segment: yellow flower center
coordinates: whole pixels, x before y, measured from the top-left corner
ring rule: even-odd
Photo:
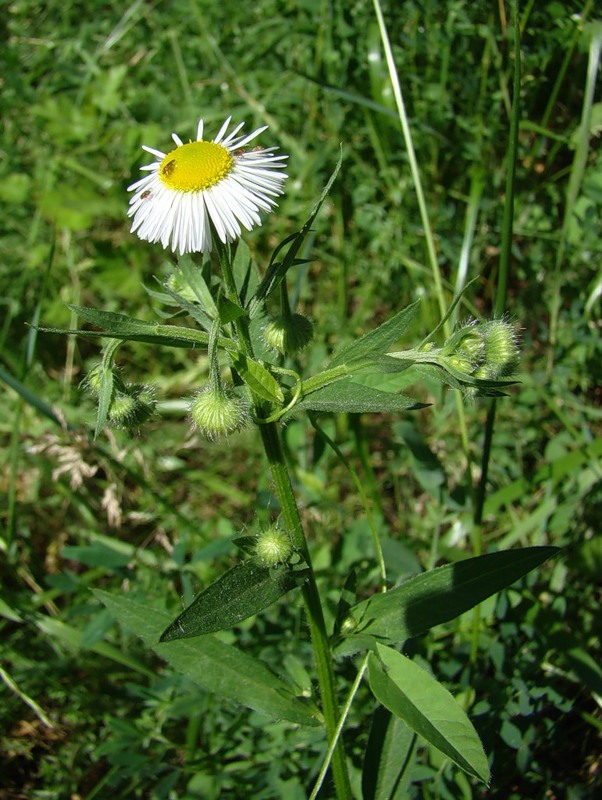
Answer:
[[[167,154],[164,158],[159,169],[159,177],[168,188],[184,192],[195,192],[210,188],[220,182],[231,170],[235,159],[223,145],[205,141],[196,141],[179,146]]]

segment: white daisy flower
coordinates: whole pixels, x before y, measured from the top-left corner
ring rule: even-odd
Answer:
[[[249,135],[238,135],[244,124],[238,124],[229,134],[230,116],[212,141],[203,140],[203,120],[198,121],[197,140],[184,144],[176,134],[171,135],[177,147],[167,153],[145,146],[144,150],[155,156],[156,161],[140,169],[150,173],[129,186],[127,191],[133,191],[128,216],[133,217],[131,231],[150,243],[161,242],[162,246],[178,253],[209,252],[212,248],[212,228],[223,243],[230,242],[241,236],[241,226],[249,230],[261,224],[260,211],[268,212],[277,205],[275,198],[282,194],[282,186],[287,176],[283,171],[287,155],[273,155],[278,148],[247,147],[267,126],[259,128]]]

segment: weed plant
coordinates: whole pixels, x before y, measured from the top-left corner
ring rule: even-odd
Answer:
[[[193,0],[154,4],[16,0],[2,8],[1,279],[2,518],[0,576],[0,798],[329,798],[590,798],[600,793],[600,598],[602,486],[600,315],[600,104],[596,95],[602,28],[593,2],[387,2],[379,3],[260,0],[252,6]],[[229,114],[287,154],[289,179],[277,210],[233,247],[181,259],[129,233],[126,190],[148,159],[140,145],[167,149],[171,130],[192,139],[199,116],[213,135]],[[522,335],[517,386],[483,384],[450,362],[465,336],[487,324]],[[252,414],[265,421],[213,442],[190,426],[189,405],[203,388],[231,376],[251,386]],[[431,586],[422,624],[388,633],[362,628],[386,587],[397,608],[409,608],[407,590],[438,575],[455,576],[445,601],[465,603],[441,610]],[[228,625],[213,594],[203,608],[218,609],[217,632],[177,640],[190,621],[180,614],[233,569],[249,589]],[[336,396],[311,408],[294,375],[307,382],[360,346],[373,365],[355,378],[355,406]],[[311,321],[313,342],[285,359],[261,345],[265,315],[286,318],[286,306]],[[278,284],[268,285],[251,334],[257,368],[219,349],[218,328],[240,348],[248,305],[273,263]],[[131,327],[118,339],[110,313],[152,325],[195,330],[195,347],[157,346]],[[147,420],[118,418],[114,394],[127,386],[136,403],[157,409]],[[428,697],[446,686],[460,729],[436,721]],[[336,657],[316,673],[315,598],[323,618],[323,657]],[[220,325],[199,323],[203,284],[215,304]],[[384,353],[406,353],[409,369],[382,371]],[[283,553],[280,534],[297,535],[302,528],[307,538]],[[508,397],[462,399],[459,387],[475,394],[503,390]],[[472,756],[458,748],[458,729],[472,738]],[[402,394],[429,408],[402,411]],[[365,349],[369,331],[384,350]],[[67,337],[39,329],[78,331]],[[449,359],[434,367],[433,351]],[[243,595],[228,583],[228,598]]]

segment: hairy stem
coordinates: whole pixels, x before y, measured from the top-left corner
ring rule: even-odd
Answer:
[[[310,629],[326,730],[329,742],[333,742],[336,734],[339,712],[335,691],[334,670],[322,607],[307,545],[287,466],[285,462],[277,423],[273,422],[259,426],[265,451],[269,462],[285,524],[295,546],[303,555],[309,567],[309,578],[302,588]],[[339,739],[332,757],[332,770],[335,783],[337,800],[348,800],[352,797],[344,750]]]

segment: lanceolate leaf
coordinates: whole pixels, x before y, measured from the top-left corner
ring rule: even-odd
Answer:
[[[158,327],[157,323],[133,318],[126,315],[114,312],[110,312],[69,304],[69,308],[75,312],[82,319],[89,323],[105,330],[116,333],[131,334],[147,334],[155,332]]]
[[[376,645],[376,654],[371,653],[369,657],[369,676],[370,686],[376,698],[411,729],[447,756],[464,770],[485,783],[489,782],[489,765],[477,732],[464,712],[447,690],[427,672],[412,661],[391,648]]]
[[[250,389],[259,397],[272,403],[282,404],[284,400],[284,396],[279,384],[269,371],[258,362],[239,352],[232,356],[232,363],[234,368]]]
[[[208,338],[208,334],[202,331],[181,326],[160,324],[130,317],[122,314],[92,309],[70,304],[69,308],[76,312],[79,317],[89,323],[102,329],[102,332],[78,330],[42,329],[58,333],[71,333],[83,336],[106,336],[128,340],[156,342],[160,343],[164,341],[170,346],[183,346],[192,348],[201,345],[206,345]],[[170,340],[178,343],[170,345]]]
[[[209,315],[205,309],[197,302],[192,302],[180,294],[174,291],[168,286],[163,286],[164,290],[173,301],[183,310],[189,315],[205,330],[210,330],[213,321],[213,317]]]
[[[366,749],[362,773],[362,800],[407,800],[409,795],[408,787],[412,774],[412,766],[415,759],[417,736],[400,718],[392,714],[380,704],[374,711],[369,738]]]
[[[382,642],[401,643],[410,638],[423,633],[433,626],[453,619],[512,583],[558,552],[558,547],[531,547],[521,549],[492,553],[434,569],[410,579],[395,589],[386,593],[375,595],[353,607],[348,618],[347,628],[355,626],[354,633],[338,648],[341,654],[355,651],[353,639],[357,633],[359,649],[364,649],[369,635]]]
[[[307,570],[297,567],[293,568],[283,565],[271,568],[262,567],[250,560],[231,569],[198,595],[190,606],[169,625],[160,637],[160,642],[170,642],[175,640],[203,635],[227,629],[266,608],[277,600],[284,594],[304,582],[307,576]]]
[[[79,317],[91,324],[103,329],[102,331],[74,330],[51,328],[39,328],[47,332],[66,334],[73,334],[93,338],[107,337],[112,338],[161,344],[165,346],[193,348],[207,346],[208,335],[205,331],[176,325],[168,325],[136,319],[119,313],[101,311],[71,304],[68,307],[75,311]],[[232,340],[221,336],[218,342],[219,346],[229,351],[237,350],[237,344]]]
[[[171,333],[117,333],[113,331],[94,331],[90,330],[41,327],[37,329],[43,332],[64,335],[73,335],[88,339],[102,339],[107,338],[125,341],[133,341],[173,348],[195,349],[206,345],[207,334],[205,332],[205,341],[201,340],[199,334],[204,333],[196,330],[190,333],[191,329],[179,327],[175,326],[160,326]],[[232,342],[228,349],[233,350],[235,346]],[[224,346],[221,339],[220,346]]]
[[[95,431],[95,438],[99,436],[106,424],[114,392],[114,375],[112,362],[114,353],[119,343],[113,341],[104,351],[103,358],[99,368],[99,379],[97,415]]]
[[[202,307],[211,319],[215,318],[217,311],[213,297],[209,288],[203,276],[201,268],[193,260],[189,253],[178,257],[178,266],[187,285],[197,298]]]
[[[185,675],[205,689],[227,699],[254,709],[276,719],[283,719],[296,724],[314,726],[319,724],[319,713],[294,695],[289,686],[280,680],[260,661],[210,635],[190,640],[159,644],[158,639],[161,631],[169,621],[169,615],[148,605],[134,601],[123,595],[115,595],[96,589],[95,594],[118,621],[137,635],[164,660],[171,664],[176,671]]]
[[[256,290],[258,283],[258,273],[256,264],[253,260],[248,246],[243,239],[239,239],[236,245],[236,250],[233,262],[233,273],[241,301],[245,306],[247,298]]]
[[[291,414],[301,411],[345,412],[349,413],[382,412],[398,413],[402,411],[424,407],[408,396],[383,391],[357,383],[349,378],[345,378],[310,393],[291,409]]]
[[[328,368],[361,360],[365,360],[369,355],[382,354],[402,337],[415,315],[420,303],[416,302],[402,310],[386,321],[377,328],[371,331],[336,353],[328,364]]]

